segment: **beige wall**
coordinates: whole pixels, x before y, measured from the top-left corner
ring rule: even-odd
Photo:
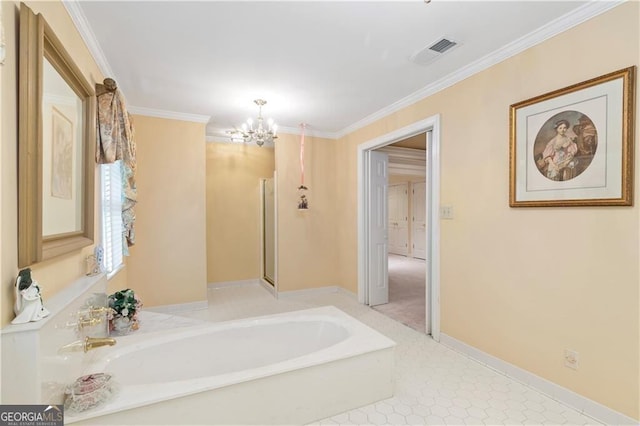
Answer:
[[[246,280],[259,278],[261,269],[260,244],[260,178],[273,177],[275,166],[274,148],[260,147],[254,144],[206,143],[206,150],[207,266],[207,280],[210,283]]]
[[[19,1],[1,1],[5,33],[7,54],[5,65],[0,67],[1,83],[1,100],[2,112],[1,117],[0,180],[1,224],[0,231],[1,251],[0,274],[1,322],[4,327],[13,317],[13,285],[18,272],[17,259],[17,137],[17,77],[18,59]],[[25,3],[36,13],[42,13],[46,20],[92,86],[97,82],[101,82],[103,77],[61,2],[27,2]],[[69,283],[81,277],[85,271],[84,258],[93,251],[93,247],[88,247],[80,251],[31,266],[34,278],[40,283],[45,301]]]
[[[639,418],[639,289],[639,207],[509,209],[508,204],[508,108],[510,104],[640,62],[639,3],[631,1],[428,98],[336,141],[307,138],[307,179],[311,209],[303,213],[296,210],[299,180],[298,137],[283,135],[275,146],[279,197],[279,290],[284,291],[338,284],[357,292],[357,208],[356,145],[438,113],[442,116],[442,150],[441,203],[455,206],[456,219],[442,222],[441,255],[441,288],[442,332],[630,416]],[[138,116],[134,117],[138,147],[138,241],[124,271],[117,275],[118,284],[138,290],[146,306],[204,300],[207,278],[205,207],[210,203],[205,193],[205,158],[204,125]],[[0,182],[2,325],[11,320],[12,283],[17,273],[16,139],[18,1],[2,1],[8,61],[1,69]],[[42,13],[92,85],[103,78],[60,2],[26,2],[36,12]],[[84,273],[84,259],[92,248],[32,266],[47,298]],[[562,367],[562,352],[566,347],[580,352],[580,369],[576,371]],[[571,238],[549,241],[542,230],[569,229]],[[584,54],[572,54],[581,46],[590,46]],[[636,134],[640,123],[637,113]]]
[[[455,207],[456,218],[441,222],[441,331],[446,334],[634,418],[639,419],[639,379],[640,375],[639,324],[639,206],[625,207],[541,208],[513,209],[508,206],[509,176],[509,106],[513,103],[613,71],[640,63],[639,2],[629,2],[356,132],[342,139],[337,168],[346,170],[344,191],[338,194],[342,208],[340,242],[343,286],[354,291],[357,287],[356,190],[356,145],[435,114],[441,114],[441,203]],[[563,367],[563,349],[578,350],[581,364],[577,371]],[[635,159],[637,196],[639,161]],[[636,142],[640,122],[636,113]]]
[[[297,208],[299,196],[297,189],[300,185],[300,137],[296,135],[281,135],[276,144],[276,158],[278,205],[278,291],[288,291],[336,285],[340,283],[336,245],[339,232],[337,217],[338,207],[334,194],[339,183],[336,179],[336,141],[318,138],[305,137],[305,184],[308,188],[309,210],[300,212]]]
[[[130,248],[130,256],[126,265],[128,286],[137,291],[146,307],[161,305],[186,303],[206,300],[206,243],[205,190],[205,124],[134,115],[133,120],[137,149],[137,179],[138,201],[136,208],[136,244]]]
[[[256,278],[260,275],[259,195],[258,178],[273,176],[274,165],[277,170],[278,216],[278,291],[288,291],[335,285],[340,285],[336,245],[338,232],[337,209],[335,194],[337,183],[335,166],[337,141],[306,136],[305,145],[305,182],[311,209],[303,212],[297,210],[298,190],[300,184],[299,135],[281,134],[275,144],[275,150],[252,145],[207,143],[207,238],[208,282],[236,281]]]

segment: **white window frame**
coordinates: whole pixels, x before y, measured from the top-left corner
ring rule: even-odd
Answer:
[[[104,253],[103,266],[108,278],[111,278],[119,269],[123,267],[123,234],[124,230],[122,218],[122,206],[123,202],[122,183],[122,168],[121,161],[117,161],[113,163],[100,165],[101,182],[102,230],[102,242]]]

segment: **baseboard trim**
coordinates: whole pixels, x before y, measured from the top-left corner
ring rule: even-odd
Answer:
[[[443,333],[440,333],[440,343],[498,372],[516,380],[572,408],[605,424],[618,425],[637,425],[638,421],[592,400],[516,366],[509,363]]]
[[[233,287],[260,286],[271,294],[277,299],[277,294],[275,288],[270,283],[263,279],[256,278],[254,279],[222,282],[210,283],[208,285],[208,289],[211,290]]]
[[[222,282],[208,283],[207,288],[209,289],[224,288],[231,287],[246,286],[250,286],[259,285],[259,281],[258,277],[253,279],[231,281]]]
[[[188,312],[200,310],[208,309],[208,303],[207,299],[202,301],[190,302],[179,304],[164,305],[156,306],[148,308],[144,308],[144,310],[152,312],[167,314],[172,314],[184,312]]]
[[[261,286],[271,293],[276,298],[286,298],[304,296],[308,296],[331,293],[342,293],[354,299],[358,299],[356,294],[337,285],[306,289],[286,291],[276,291],[274,286],[262,279],[256,278],[254,279],[222,282],[210,283],[208,285],[208,289],[226,288],[230,287],[247,286]]]
[[[277,293],[279,298],[286,298],[302,296],[310,296],[322,294],[333,293],[342,293],[351,297],[357,300],[357,295],[352,292],[341,287],[336,285],[332,286],[328,286],[306,289],[286,291],[281,291]]]

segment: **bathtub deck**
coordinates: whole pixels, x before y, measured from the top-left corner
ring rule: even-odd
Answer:
[[[66,423],[87,424],[259,424],[263,425],[304,424],[385,399],[393,397],[393,364],[394,342],[334,307],[325,307],[219,323],[203,323],[191,328],[175,329],[171,331],[152,331],[124,337],[118,346],[105,350],[103,359],[90,368],[109,372],[108,359],[112,356],[129,373],[120,372],[128,377],[137,373],[124,361],[128,353],[135,355],[146,349],[149,354],[189,341],[201,342],[209,336],[223,335],[239,335],[268,324],[285,326],[284,330],[302,322],[310,324],[325,324],[321,330],[332,330],[331,324],[341,324],[343,336],[336,342],[291,358],[248,369],[185,380],[140,384],[136,382],[124,383],[116,397],[102,406],[76,415],[66,415]],[[199,361],[216,363],[216,348],[212,346],[210,355]],[[259,342],[260,333],[254,332],[254,341]],[[186,423],[183,413],[190,413]],[[260,348],[258,343],[255,352],[259,356]],[[155,314],[156,319],[161,319],[160,314]],[[286,344],[295,345],[295,340]],[[227,365],[222,359],[220,365]]]

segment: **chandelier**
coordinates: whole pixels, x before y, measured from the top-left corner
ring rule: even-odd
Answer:
[[[253,102],[259,106],[259,113],[255,125],[252,119],[250,118],[243,124],[241,129],[237,129],[227,132],[233,142],[239,141],[246,142],[254,142],[259,146],[263,146],[265,142],[273,142],[277,137],[277,126],[272,119],[269,119],[266,125],[266,127],[262,115],[262,108],[267,102],[262,99],[257,99]]]

